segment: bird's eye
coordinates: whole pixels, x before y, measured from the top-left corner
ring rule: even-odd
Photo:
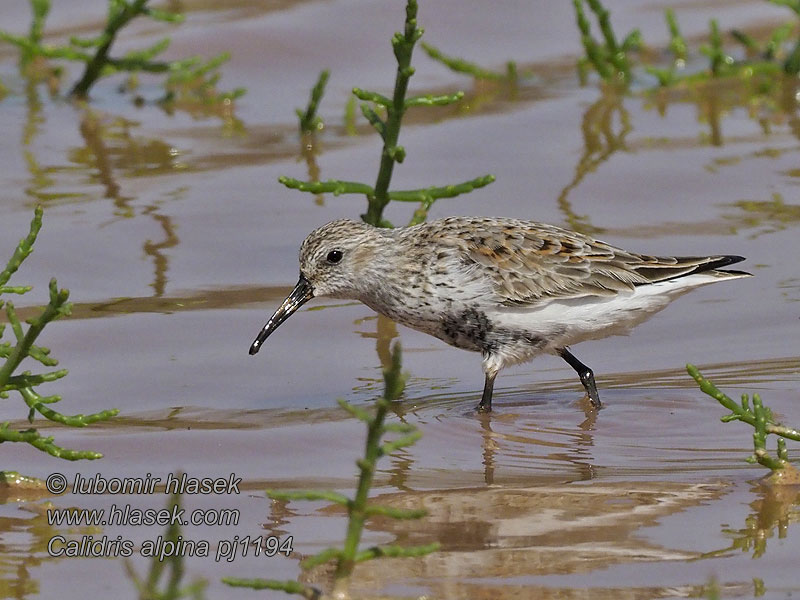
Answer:
[[[326,259],[329,263],[334,264],[340,262],[343,256],[342,251],[338,250],[331,250],[327,255]]]

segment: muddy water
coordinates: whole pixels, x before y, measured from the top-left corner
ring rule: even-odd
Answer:
[[[572,369],[549,356],[502,373],[496,384],[494,415],[473,414],[483,384],[479,358],[399,327],[409,385],[390,418],[420,426],[423,440],[381,462],[374,492],[386,505],[427,508],[430,516],[418,522],[371,521],[363,544],[441,542],[441,551],[424,558],[375,561],[357,570],[353,589],[366,596],[459,598],[788,597],[799,593],[796,491],[772,491],[755,483],[762,471],[742,461],[751,450],[748,427],[718,422],[723,410],[697,390],[682,366],[693,361],[732,396],[758,391],[783,421],[800,423],[800,304],[797,112],[790,92],[757,105],[732,86],[623,98],[578,84],[573,68],[578,45],[570,3],[504,1],[500,9],[449,1],[424,2],[419,14],[429,43],[496,69],[512,58],[533,75],[514,90],[476,84],[417,54],[414,92],[467,91],[463,107],[410,113],[401,140],[409,156],[395,172],[398,189],[456,182],[491,172],[498,180],[488,188],[434,205],[430,218],[455,214],[506,215],[576,227],[619,245],[654,254],[733,253],[746,256],[754,278],[696,290],[625,337],[580,344],[573,351],[595,370],[606,409],[588,413]],[[184,495],[186,510],[238,510],[238,526],[186,526],[184,539],[209,542],[211,557],[186,558],[186,579],[206,578],[209,598],[256,596],[218,583],[222,576],[294,578],[325,582],[324,568],[300,575],[298,559],[342,541],[343,515],[323,502],[270,502],[264,488],[333,488],[351,494],[364,427],[335,406],[336,397],[366,407],[382,390],[379,331],[388,330],[361,304],[316,301],[282,326],[256,358],[246,355],[251,339],[297,278],[296,247],[309,230],[327,221],[364,212],[363,198],[306,196],[279,186],[278,175],[372,181],[379,160],[377,139],[362,122],[355,137],[340,127],[349,89],[355,85],[387,92],[395,70],[388,41],[403,19],[393,3],[313,2],[183,2],[189,18],[180,28],[138,23],[120,41],[120,49],[136,48],[171,34],[170,57],[230,50],[221,88],[247,87],[233,118],[200,117],[181,110],[169,116],[149,102],[137,109],[111,79],[94,89],[89,107],[51,99],[43,88],[30,91],[15,70],[16,53],[0,45],[0,78],[9,91],[1,103],[2,256],[9,255],[39,202],[45,206],[45,228],[15,282],[37,286],[19,305],[26,318],[44,301],[50,276],[72,290],[73,317],[49,326],[41,340],[71,373],[40,391],[60,394],[65,414],[121,408],[112,422],[74,431],[35,422],[61,445],[104,452],[100,462],[65,463],[21,444],[3,444],[3,466],[42,478],[57,471],[68,479],[161,477],[154,493],[66,495],[46,498],[55,508],[163,508],[168,474],[182,471],[193,477],[243,478],[237,492]],[[50,557],[47,543],[56,536],[130,541],[133,569],[147,571],[141,550],[163,533],[163,527],[133,524],[75,528],[47,524],[44,500],[9,493],[0,511],[2,597],[82,598],[94,594],[137,597],[121,559]],[[714,15],[723,27],[762,29],[787,15],[778,8],[759,1],[676,3],[686,37],[699,40]],[[333,73],[320,111],[327,124],[312,153],[303,153],[292,109],[303,104],[320,68]],[[655,46],[666,41],[661,0],[646,4],[609,0],[618,31],[639,27]],[[94,30],[103,19],[96,2],[56,2],[48,29],[52,41]],[[213,556],[236,536],[293,538],[292,556]],[[23,2],[3,7],[3,28],[23,32],[29,15]],[[14,395],[3,404],[1,419],[24,429],[26,411]],[[143,76],[140,93],[147,101],[159,97],[158,83]],[[390,206],[387,217],[404,224],[414,206]]]

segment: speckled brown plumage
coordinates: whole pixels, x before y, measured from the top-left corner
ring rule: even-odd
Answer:
[[[255,354],[268,335],[304,302],[317,295],[360,300],[375,310],[407,326],[429,333],[456,347],[481,352],[486,379],[480,409],[490,411],[493,381],[499,370],[546,352],[561,355],[579,374],[593,405],[600,406],[592,372],[567,350],[570,344],[624,332],[666,306],[672,299],[697,286],[750,274],[720,269],[744,259],[737,256],[658,257],[627,251],[579,233],[547,224],[504,218],[452,217],[406,228],[380,229],[352,220],[333,221],[309,234],[300,249],[300,280],[296,288],[272,317],[250,349]]]

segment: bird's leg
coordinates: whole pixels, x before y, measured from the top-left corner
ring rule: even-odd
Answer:
[[[577,372],[594,408],[600,408],[602,405],[599,396],[594,378],[593,371],[571,354],[567,348],[558,350],[559,355]]]
[[[491,372],[487,372],[485,378],[485,383],[481,401],[476,408],[477,411],[481,413],[486,413],[491,412],[492,408],[491,403],[492,403],[493,385],[498,371],[493,371]]]

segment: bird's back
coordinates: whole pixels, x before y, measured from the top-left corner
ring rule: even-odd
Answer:
[[[611,297],[621,293],[629,296],[639,287],[706,273],[705,277],[685,281],[690,288],[705,282],[749,276],[746,272],[722,270],[726,266],[742,261],[744,257],[728,255],[676,257],[646,255],[624,250],[580,233],[541,223],[504,218],[451,217],[408,228],[405,233],[414,238],[418,247],[429,247],[428,255],[434,263],[431,268],[436,269],[436,263],[442,263],[449,269],[489,283],[498,303],[507,306],[531,306],[559,299],[586,297]]]

